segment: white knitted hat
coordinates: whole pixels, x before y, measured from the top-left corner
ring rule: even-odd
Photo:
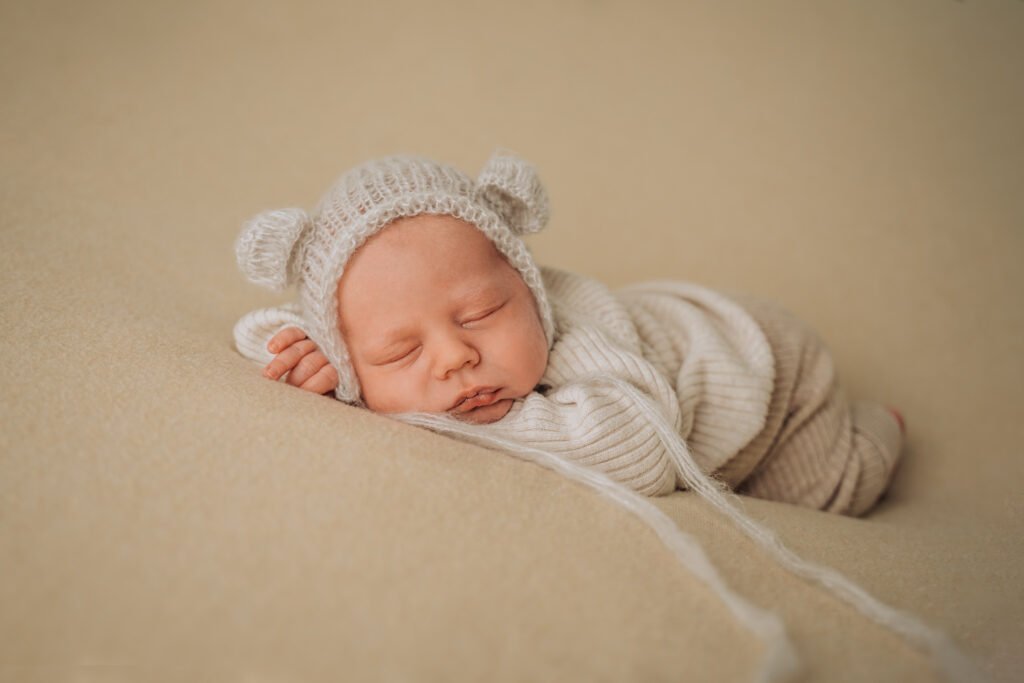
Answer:
[[[455,168],[419,157],[395,156],[368,162],[345,173],[334,183],[309,216],[303,209],[286,209],[263,212],[246,222],[236,242],[237,265],[250,281],[278,291],[297,283],[307,336],[314,341],[338,373],[337,399],[351,403],[360,403],[360,386],[338,327],[337,284],[351,255],[370,237],[396,219],[423,214],[450,215],[465,221],[482,231],[520,274],[534,295],[550,348],[554,331],[551,312],[539,271],[520,235],[541,231],[548,219],[548,199],[532,165],[507,154],[497,154],[488,161],[475,182]]]

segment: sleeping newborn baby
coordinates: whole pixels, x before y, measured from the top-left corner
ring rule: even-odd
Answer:
[[[454,168],[417,157],[392,157],[364,163],[340,177],[311,214],[294,208],[260,214],[245,225],[236,245],[239,266],[251,281],[280,290],[295,283],[300,298],[293,304],[250,312],[234,328],[239,352],[265,365],[266,376],[387,415],[425,414],[461,423],[481,439],[537,449],[600,473],[646,496],[666,494],[686,484],[664,435],[682,440],[699,469],[740,493],[846,514],[865,513],[887,488],[900,453],[903,425],[897,412],[869,402],[848,403],[837,384],[831,357],[813,332],[786,312],[754,299],[732,297],[683,281],[646,283],[612,291],[592,279],[535,264],[521,237],[545,227],[548,200],[532,166],[517,158],[493,156],[475,181]]]
[[[519,274],[503,258],[484,234],[466,222],[447,215],[422,214],[395,220],[356,251],[346,266],[337,290],[339,328],[362,391],[361,401],[373,411],[385,413],[423,412],[448,413],[473,423],[493,422],[507,415],[515,399],[526,397],[537,386],[547,364],[548,346],[535,300]],[[311,344],[301,345],[304,332],[291,326],[272,339],[270,347],[284,349],[267,370],[274,378],[288,371],[291,383],[321,393],[337,386],[329,362]]]

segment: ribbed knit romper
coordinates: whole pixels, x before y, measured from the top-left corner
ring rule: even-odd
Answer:
[[[663,418],[685,440],[699,467],[743,494],[856,516],[867,511],[886,489],[898,459],[902,439],[897,420],[882,406],[865,402],[849,403],[838,385],[832,359],[822,342],[806,325],[777,307],[752,299],[731,297],[686,282],[645,283],[614,292],[592,279],[549,268],[541,268],[556,324],[555,341],[539,389],[515,404],[507,416],[495,424],[474,427],[479,431],[537,448],[597,470],[645,495],[664,495],[683,485],[651,422]],[[245,356],[266,364],[271,358],[265,344],[281,327],[303,324],[297,305],[253,311],[234,328],[237,347]],[[618,388],[598,381],[604,376],[624,380],[653,400],[662,415],[651,416]]]

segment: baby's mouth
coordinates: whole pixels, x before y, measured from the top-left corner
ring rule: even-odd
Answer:
[[[501,388],[489,387],[481,387],[465,392],[449,411],[456,415],[464,414],[478,408],[490,405],[498,401],[498,395]]]

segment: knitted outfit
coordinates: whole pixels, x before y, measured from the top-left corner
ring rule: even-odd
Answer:
[[[819,339],[793,316],[755,300],[735,300],[703,287],[679,282],[647,283],[612,292],[596,281],[555,269],[537,269],[519,235],[541,229],[547,218],[547,199],[531,166],[509,156],[493,157],[475,183],[456,170],[424,159],[394,157],[363,165],[344,175],[322,200],[312,219],[297,209],[266,213],[249,222],[238,242],[239,264],[252,280],[278,288],[292,281],[299,283],[299,303],[254,311],[241,319],[233,332],[240,353],[263,364],[273,359],[265,344],[283,327],[296,326],[304,330],[337,369],[341,381],[334,395],[345,402],[359,403],[358,382],[337,328],[336,284],[350,255],[369,237],[398,217],[429,213],[451,214],[480,228],[524,278],[535,297],[550,347],[548,364],[539,388],[516,403],[499,422],[472,427],[479,433],[534,447],[598,471],[644,495],[663,495],[684,484],[656,431],[659,419],[683,439],[699,468],[743,493],[856,516],[870,509],[889,483],[903,440],[896,419],[883,407],[862,402],[850,406],[838,388],[831,358]],[[639,403],[608,378],[626,382],[653,402],[657,415]]]
[[[848,405],[836,382],[831,357],[816,336],[799,321],[780,310],[752,300],[739,303],[709,289],[680,282],[648,283],[613,292],[594,280],[550,268],[541,269],[554,317],[555,339],[539,389],[517,402],[503,419],[474,429],[541,449],[603,473],[643,495],[669,494],[682,484],[651,421],[664,418],[686,442],[699,467],[745,494],[858,516],[869,509],[887,486],[898,458],[901,436],[897,422],[885,408],[867,403]],[[243,355],[264,364],[274,357],[265,349],[268,341],[280,328],[306,325],[297,305],[257,310],[243,317],[235,327],[236,346]],[[650,415],[616,387],[587,381],[601,376],[623,379],[654,400],[662,415]]]

